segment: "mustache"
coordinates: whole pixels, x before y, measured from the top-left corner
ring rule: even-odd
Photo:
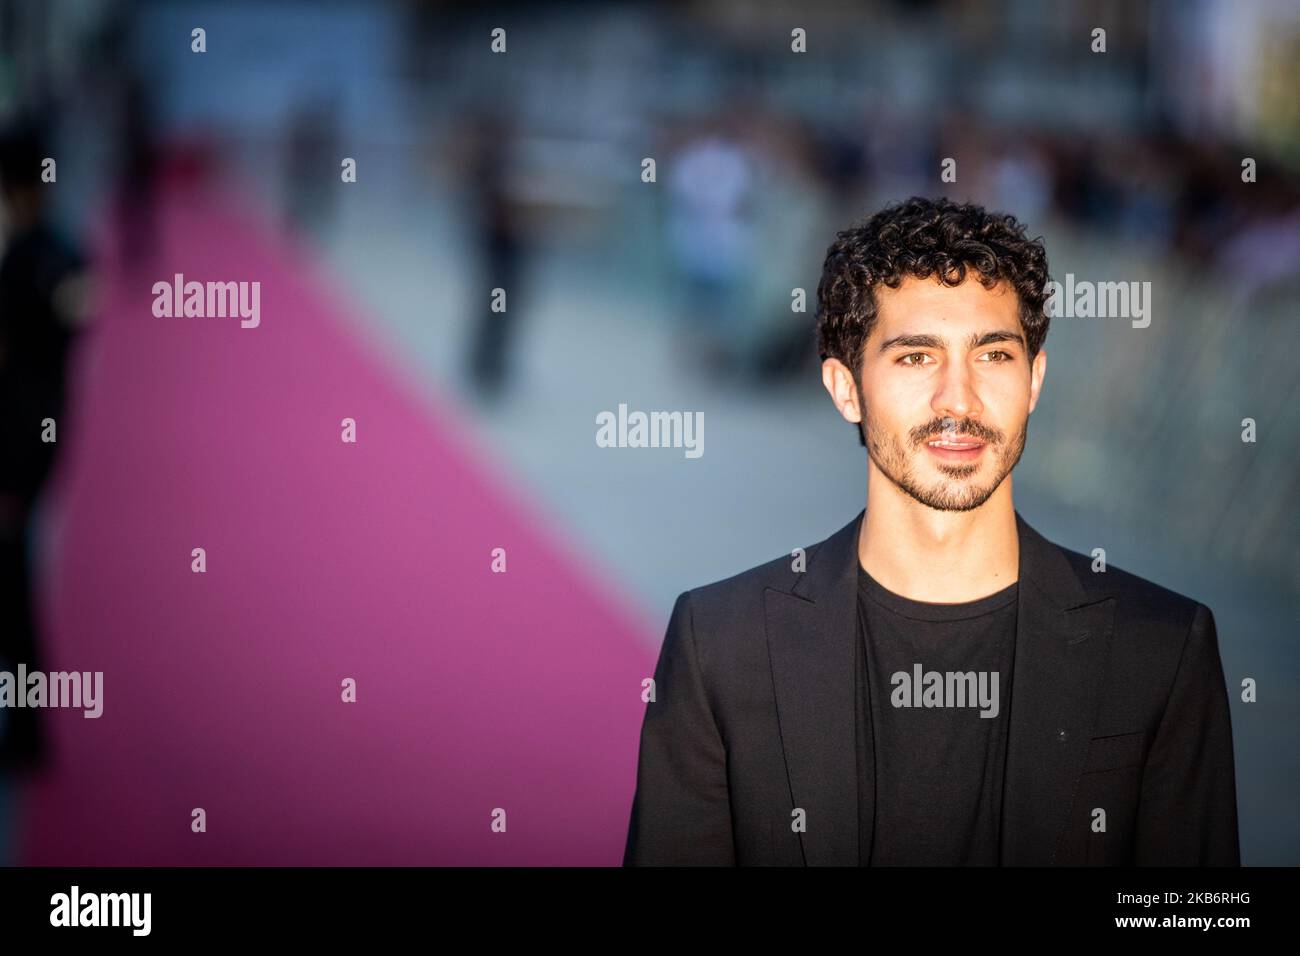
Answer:
[[[1001,432],[976,421],[965,419],[960,421],[950,418],[938,418],[924,425],[911,429],[909,433],[914,445],[919,445],[935,439],[959,440],[965,438],[992,444],[999,443],[1002,439]]]

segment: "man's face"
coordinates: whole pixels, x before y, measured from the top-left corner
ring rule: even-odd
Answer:
[[[1018,299],[1013,289],[1002,282],[990,290],[973,278],[954,288],[935,281],[908,278],[897,290],[877,287],[878,319],[865,345],[858,389],[835,391],[831,378],[843,379],[842,373],[824,377],[843,414],[851,421],[861,415],[870,459],[879,473],[916,501],[940,511],[967,511],[983,505],[1017,464],[1024,447],[1029,414],[1036,404],[1047,357],[1041,348],[1031,367],[1018,315]]]

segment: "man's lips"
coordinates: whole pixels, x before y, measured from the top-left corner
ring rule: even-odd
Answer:
[[[964,436],[955,438],[932,438],[926,442],[927,452],[939,460],[950,463],[972,462],[979,459],[985,446],[985,442],[969,437]]]

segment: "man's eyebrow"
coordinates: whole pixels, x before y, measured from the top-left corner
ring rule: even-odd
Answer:
[[[897,348],[924,348],[943,349],[947,341],[938,336],[930,334],[903,334],[887,340],[882,343],[879,349],[881,353]]]
[[[976,334],[972,334],[968,341],[968,349],[974,350],[990,344],[1005,342],[1015,343],[1025,346],[1025,341],[1023,333],[1003,330],[997,330]]]
[[[940,350],[946,350],[947,340],[943,337],[931,334],[903,334],[884,341],[879,348],[880,353],[899,348],[926,348]],[[1002,330],[971,334],[968,341],[968,348],[972,350],[991,344],[1002,342],[1014,342],[1023,346],[1025,344],[1023,334]]]

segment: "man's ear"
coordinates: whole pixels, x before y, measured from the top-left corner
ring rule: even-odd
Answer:
[[[822,370],[823,383],[837,409],[846,421],[856,424],[861,422],[862,418],[859,394],[853,375],[847,366],[836,358],[828,358],[823,361]]]
[[[1038,399],[1045,376],[1047,360],[1045,347],[1041,347],[1031,365],[1031,392],[1028,412],[1032,413],[1037,403]]]

